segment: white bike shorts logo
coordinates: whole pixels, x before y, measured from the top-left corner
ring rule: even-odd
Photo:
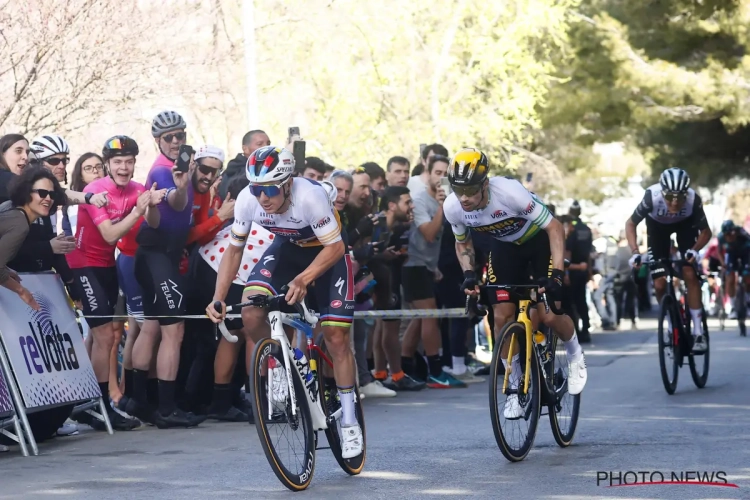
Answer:
[[[95,296],[92,285],[91,284],[86,276],[81,276],[80,280],[85,292],[91,311],[95,311],[98,307],[98,303]]]
[[[162,292],[163,292],[167,305],[170,310],[173,310],[180,307],[183,297],[177,288],[177,284],[171,280],[166,280],[160,284]],[[177,303],[174,301],[177,300]]]

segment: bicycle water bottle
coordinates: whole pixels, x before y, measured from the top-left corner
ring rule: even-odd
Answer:
[[[302,351],[295,347],[293,350],[293,356],[299,372],[305,382],[306,386],[310,381],[312,377],[309,364]]]

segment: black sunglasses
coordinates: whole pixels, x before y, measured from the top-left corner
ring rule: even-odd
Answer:
[[[57,193],[54,191],[52,191],[44,189],[32,189],[31,191],[38,194],[41,199],[44,199],[48,197],[53,201],[57,200]]]
[[[221,171],[221,168],[215,168],[196,162],[197,164],[197,169],[204,175],[210,175],[214,174],[218,175]]]
[[[70,158],[49,158],[41,160],[53,166],[57,166],[61,163],[66,166],[70,162]]]
[[[185,140],[186,136],[186,132],[177,132],[179,133],[169,134],[163,135],[162,137],[166,142],[171,143],[175,137],[178,141],[180,141]]]
[[[687,193],[681,193],[665,192],[667,193],[663,193],[664,198],[668,201],[672,202],[673,201],[681,201],[686,199],[687,197]]]

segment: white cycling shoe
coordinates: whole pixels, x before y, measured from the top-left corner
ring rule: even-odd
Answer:
[[[584,356],[581,352],[581,357],[576,361],[569,361],[568,386],[568,392],[572,395],[579,395],[583,390],[587,381],[587,370]]]
[[[363,438],[362,431],[358,423],[352,426],[341,426],[342,456],[345,459],[350,459],[359,456],[363,450]]]

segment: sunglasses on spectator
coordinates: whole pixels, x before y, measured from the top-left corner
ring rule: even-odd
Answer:
[[[197,164],[197,169],[204,175],[210,175],[214,174],[219,175],[220,171],[221,173],[221,168],[216,168],[201,164],[202,163],[196,162]]]
[[[47,158],[42,160],[50,165],[55,166],[59,165],[61,163],[66,166],[70,162],[70,158]]]
[[[55,201],[57,197],[56,193],[53,191],[48,190],[44,189],[32,189],[31,191],[38,194],[38,196],[42,199],[44,199],[48,197],[53,201]]]
[[[276,196],[281,192],[281,187],[288,181],[285,181],[280,184],[272,185],[264,185],[250,184],[250,188],[252,195],[259,198],[262,193],[270,198]]]
[[[673,192],[667,192],[663,193],[665,200],[666,200],[670,202],[677,201],[682,201],[686,199],[687,197],[687,193]]]
[[[460,186],[452,185],[451,188],[455,192],[457,196],[465,196],[470,197],[475,195],[480,192],[482,188],[482,184],[477,185],[465,186]]]
[[[186,132],[177,132],[179,133],[169,134],[163,135],[162,137],[166,142],[171,143],[175,137],[178,141],[180,141],[185,140],[186,136]]]

